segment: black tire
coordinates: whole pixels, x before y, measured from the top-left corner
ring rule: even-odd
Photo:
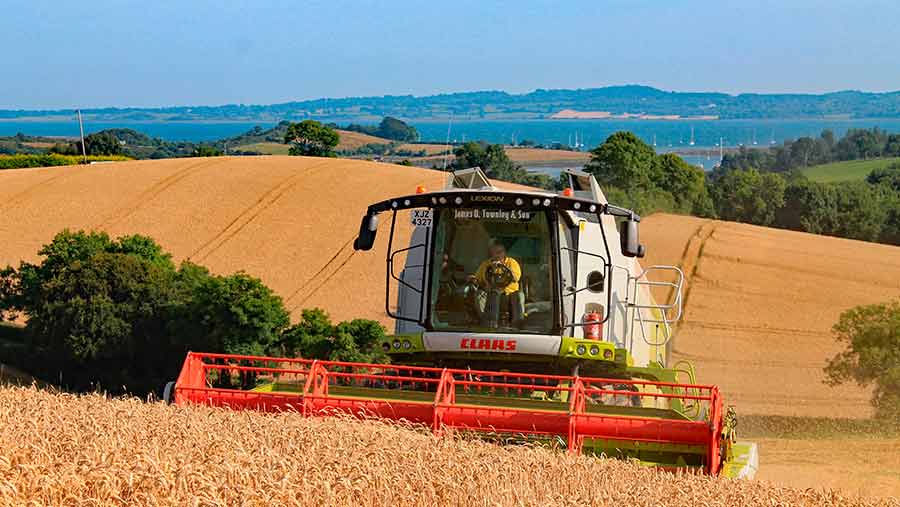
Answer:
[[[170,404],[174,403],[176,381],[170,381],[165,384],[162,395],[162,401],[166,404]]]

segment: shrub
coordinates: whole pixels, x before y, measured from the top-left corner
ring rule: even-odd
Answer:
[[[0,155],[0,169],[10,169],[40,167],[75,165],[79,164],[83,162],[83,157],[74,155],[63,155],[55,153],[47,154],[30,154]],[[130,160],[130,157],[120,156],[89,156],[87,161],[121,161]]]
[[[301,321],[286,332],[283,343],[287,352],[292,355],[297,354],[305,358],[344,361],[386,363],[388,359],[380,344],[380,340],[384,337],[385,331],[381,325],[374,321],[358,319],[333,325],[325,312],[319,309],[303,310]]]
[[[900,420],[900,301],[890,303],[860,306],[844,312],[833,329],[837,340],[846,345],[846,349],[831,359],[825,370],[827,376],[826,383],[830,385],[838,385],[851,380],[862,386],[875,385],[872,402],[876,410],[876,416],[888,420]]]

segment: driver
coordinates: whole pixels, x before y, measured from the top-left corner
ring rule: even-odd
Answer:
[[[521,276],[521,269],[519,263],[511,257],[507,256],[505,247],[499,240],[493,239],[488,244],[488,258],[481,263],[475,274],[469,276],[470,281],[476,283],[483,291],[477,300],[477,304],[483,325],[494,328],[498,326],[502,309],[507,309],[513,326],[517,326],[522,317],[523,299],[518,287]]]

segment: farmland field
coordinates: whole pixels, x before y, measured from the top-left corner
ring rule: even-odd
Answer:
[[[436,439],[421,430],[387,425],[374,421],[352,421],[335,418],[306,419],[294,413],[266,414],[197,407],[178,407],[132,399],[111,401],[98,395],[78,397],[22,388],[0,388],[0,506],[47,505],[95,505],[394,506],[542,506],[599,505],[710,506],[761,505],[826,506],[898,505],[893,501],[857,497],[843,493],[787,488],[764,481],[731,481],[656,472],[630,463],[592,458],[527,446],[500,446],[462,438]]]
[[[391,144],[391,140],[353,131],[337,130],[340,138],[337,148],[339,150],[350,150],[358,148],[367,144]]]
[[[883,168],[895,163],[900,163],[900,158],[882,158],[878,159],[845,161],[819,165],[806,168],[801,171],[811,180],[824,183],[844,181],[864,180],[870,172],[876,169]]]
[[[268,142],[260,142],[258,143],[254,143],[237,146],[233,149],[244,151],[251,151],[269,155],[288,155],[290,146],[282,143]]]
[[[339,142],[336,148],[338,150],[353,150],[358,148],[367,144],[389,144],[393,141],[353,131],[335,130],[339,135]],[[240,150],[253,151],[266,155],[287,155],[290,147],[285,144],[277,142],[258,142],[234,147],[234,149]]]
[[[590,153],[564,150],[556,150],[532,148],[527,148],[507,147],[506,152],[510,159],[516,162],[525,164],[539,162],[579,162],[586,163],[590,158]]]
[[[221,274],[241,270],[260,277],[282,297],[296,319],[303,308],[321,306],[337,320],[359,317],[389,321],[384,314],[384,251],[388,234],[380,234],[373,253],[354,252],[351,245],[366,205],[386,197],[412,193],[419,184],[431,190],[442,188],[445,173],[362,161],[297,157],[220,157],[216,158],[123,162],[94,166],[9,170],[0,172],[0,266],[36,258],[36,251],[62,229],[103,229],[114,235],[141,233],[157,239],[178,261],[190,258]],[[675,334],[675,354],[696,363],[700,382],[721,384],[727,403],[737,406],[739,417],[779,416],[805,424],[803,416],[864,419],[871,415],[868,390],[852,386],[833,388],[822,385],[822,366],[839,350],[829,331],[839,314],[852,306],[889,300],[900,294],[900,248],[733,223],[662,214],[644,218],[642,236],[649,252],[644,264],[677,264],[689,275],[685,319]],[[900,467],[896,458],[897,437],[876,432],[806,438],[782,430],[761,432],[754,429],[747,434],[761,439],[761,478],[801,488],[838,487],[853,494],[900,495]],[[0,488],[3,484],[4,456],[0,454]],[[396,241],[404,244],[408,239],[403,229]]]

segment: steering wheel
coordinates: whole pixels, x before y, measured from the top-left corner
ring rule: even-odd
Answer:
[[[512,283],[516,279],[510,268],[503,261],[495,260],[489,264],[485,272],[485,282],[489,289],[501,289]]]

